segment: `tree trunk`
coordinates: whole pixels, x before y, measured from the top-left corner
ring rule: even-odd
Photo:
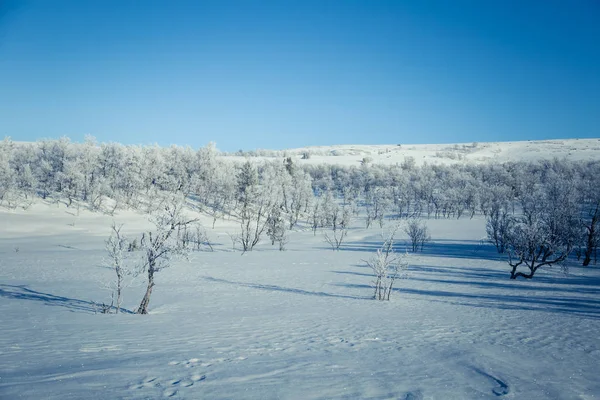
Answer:
[[[150,298],[154,284],[149,282],[147,288],[146,292],[139,307],[137,311],[137,314],[147,314],[148,312],[148,307],[150,299]]]
[[[595,215],[588,229],[587,241],[585,253],[585,257],[583,262],[583,266],[587,266],[591,263],[591,258],[595,245],[595,238],[596,234],[595,229],[596,219]]]
[[[146,292],[143,298],[137,311],[137,314],[148,314],[148,309],[150,298],[154,285],[154,281],[153,277],[154,273],[154,265],[150,265],[148,268],[148,284]]]
[[[510,279],[515,279],[518,277],[522,277],[528,279],[532,279],[534,275],[534,270],[529,270],[532,271],[528,274],[525,274],[521,272],[516,272],[516,267],[512,267],[514,268],[512,269]]]
[[[117,315],[119,313],[122,300],[122,278],[121,274],[118,270],[117,273],[117,302],[116,311]]]

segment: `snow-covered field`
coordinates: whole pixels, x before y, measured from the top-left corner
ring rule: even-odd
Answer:
[[[562,140],[551,140],[445,144],[428,144],[362,145],[351,145],[317,146],[277,151],[257,150],[251,154],[258,155],[252,159],[263,160],[286,155],[292,157],[296,163],[313,165],[317,164],[358,165],[366,158],[371,163],[387,165],[394,165],[403,163],[407,158],[411,158],[416,165],[430,164],[476,164],[492,162],[504,162],[535,161],[543,159],[564,158],[574,161],[597,159],[600,152],[600,139],[566,139]],[[236,155],[231,155],[225,158],[234,159],[244,158]],[[310,154],[308,159],[301,159],[304,153]]]
[[[422,254],[411,256],[410,278],[399,282],[390,302],[371,301],[370,271],[362,262],[381,244],[380,229],[363,230],[363,221],[357,221],[341,251],[331,251],[320,234],[300,230],[291,233],[287,251],[280,252],[265,241],[246,255],[232,250],[228,235],[237,225],[232,221],[219,221],[209,235],[216,244],[214,252],[195,252],[189,262],[180,261],[157,275],[149,314],[96,314],[93,302],[110,301],[102,284],[112,279],[114,272],[103,266],[104,244],[112,221],[125,224],[126,233],[137,233],[147,226],[143,215],[121,210],[113,217],[83,210],[78,215],[72,208],[39,202],[26,211],[0,209],[0,399],[283,399],[591,399],[600,397],[600,269],[571,265],[568,277],[556,268],[539,271],[533,280],[510,281],[507,263],[490,245],[480,243],[486,232],[483,218],[427,221],[433,238]],[[145,289],[142,283],[126,290],[124,306],[131,311],[137,307]]]

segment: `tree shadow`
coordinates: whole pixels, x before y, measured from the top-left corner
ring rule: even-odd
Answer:
[[[456,266],[448,267],[438,266],[416,265],[411,265],[409,269],[410,271],[427,273],[439,275],[441,274],[459,277],[463,279],[492,280],[508,280],[510,276],[508,269],[504,272],[495,270],[491,268],[463,267],[454,267]]]
[[[363,296],[365,297],[322,292],[309,291],[301,289],[284,287],[276,285],[259,284],[253,283],[238,282],[207,276],[203,276],[202,278],[208,281],[228,284],[269,291],[284,292],[310,296],[329,297],[341,298],[358,300],[371,299],[372,297]]]
[[[14,285],[0,284],[0,297],[11,299],[37,301],[49,306],[54,306],[63,307],[73,312],[100,313],[99,305],[93,302],[70,298],[37,291],[27,288],[27,285]],[[129,314],[133,314],[133,312],[127,309],[121,308],[121,312]]]
[[[426,244],[422,250],[416,253],[410,253],[424,256],[466,259],[483,259],[489,261],[507,261],[507,255],[498,253],[495,247],[488,243],[472,240],[454,241],[439,239]],[[357,242],[349,242],[342,244],[339,251],[376,252],[381,246],[381,241],[359,241]],[[398,243],[394,245],[394,251],[398,253],[403,253],[411,248],[407,243]],[[318,248],[331,250],[331,247],[323,247]]]
[[[600,284],[596,281],[597,287],[589,287],[587,282],[585,285],[586,287],[566,287],[566,283],[573,286],[578,286],[580,281],[568,281],[558,288],[554,284],[561,281],[546,281],[546,283],[538,282],[534,277],[532,281],[511,281],[507,279],[504,283],[500,282],[486,281],[466,281],[447,279],[417,278],[413,277],[410,280],[422,282],[439,283],[445,285],[454,285],[473,286],[481,288],[498,289],[504,289],[518,291],[545,292],[562,293],[600,295]],[[596,279],[590,278],[591,282]]]
[[[332,272],[338,274],[342,274],[360,276],[369,277],[373,277],[373,273],[367,273],[357,272],[345,271],[333,270],[329,272]]]
[[[425,297],[429,301],[480,308],[511,310],[540,311],[561,314],[568,314],[595,319],[600,319],[600,300],[579,297],[567,296],[536,296],[532,294],[524,295],[490,294],[456,292],[443,290],[427,290],[408,288],[393,288],[395,292]],[[366,290],[371,289],[370,285],[341,283],[332,285]]]
[[[466,306],[502,309],[530,310],[569,314],[600,319],[600,276],[578,276],[542,274],[530,280],[510,280],[508,270],[502,272],[496,268],[486,268],[451,266],[410,265],[409,270],[409,281],[421,282],[430,286],[425,289],[398,287],[395,291],[423,296],[428,300]],[[362,277],[372,277],[372,274],[363,271],[333,270],[332,273]],[[342,283],[334,285],[366,290],[371,289],[371,285]],[[430,285],[435,285],[443,290],[432,289]],[[503,291],[500,293],[489,293],[493,291]]]
[[[480,279],[487,280],[504,279],[508,280],[510,275],[507,269],[506,273],[491,269],[467,267],[439,267],[416,265],[410,265],[408,268],[408,272],[416,272],[450,275],[462,278]],[[361,276],[373,276],[373,273],[358,272],[348,271],[332,270],[333,273]],[[361,268],[369,268],[367,265],[354,265],[354,267]],[[472,281],[464,281],[468,283]]]

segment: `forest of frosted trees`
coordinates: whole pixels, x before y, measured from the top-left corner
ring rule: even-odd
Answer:
[[[387,166],[368,163],[350,167],[327,164],[302,166],[300,155],[264,161],[253,159],[242,161],[229,157],[221,157],[213,144],[196,150],[189,147],[134,146],[115,143],[98,143],[89,136],[84,143],[73,143],[67,138],[26,143],[14,142],[7,138],[0,142],[0,206],[7,208],[28,207],[37,198],[111,214],[120,209],[133,209],[153,214],[162,200],[175,194],[186,200],[187,205],[212,217],[213,223],[224,217],[239,221],[240,232],[234,237],[242,251],[251,251],[260,240],[269,240],[283,251],[288,240],[286,232],[300,225],[322,231],[333,249],[339,249],[351,221],[365,227],[382,226],[391,219],[470,218],[481,214],[486,218],[487,237],[509,261],[511,278],[532,278],[539,267],[564,261],[570,254],[586,266],[596,262],[600,223],[600,161],[575,162],[557,159],[528,163],[430,165],[418,166],[409,158],[399,165]]]

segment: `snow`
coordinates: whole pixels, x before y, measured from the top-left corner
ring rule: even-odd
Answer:
[[[284,155],[293,157],[294,162],[311,165],[330,164],[349,166],[353,165],[358,166],[365,157],[370,158],[373,164],[392,165],[401,164],[409,157],[413,158],[416,165],[430,164],[478,164],[492,162],[538,161],[543,159],[564,158],[575,161],[597,159],[600,152],[600,139],[565,139],[561,140],[553,140],[445,144],[414,144],[374,145],[348,145],[318,146],[284,150],[276,152],[266,150],[262,152],[266,154],[273,153],[278,157]],[[229,155],[225,159],[235,160],[245,158],[241,156]],[[263,160],[273,158],[266,156],[257,156],[250,159]],[[304,152],[310,153],[310,159],[301,159]],[[260,155],[261,150],[255,152]]]
[[[363,263],[382,242],[379,228],[363,229],[361,220],[356,222],[340,252],[331,251],[320,233],[300,229],[291,233],[287,251],[281,252],[264,241],[246,255],[232,249],[227,233],[236,227],[234,221],[218,221],[215,229],[207,231],[216,244],[214,252],[194,252],[190,261],[180,261],[157,274],[149,315],[95,313],[94,302],[109,301],[109,294],[101,287],[114,273],[103,266],[104,244],[112,222],[123,223],[125,233],[140,232],[149,226],[144,215],[119,210],[114,217],[39,201],[27,210],[0,210],[0,399],[334,399],[591,399],[600,397],[600,381],[596,378],[600,360],[600,270],[596,267],[580,268],[573,262],[566,277],[559,268],[540,270],[533,280],[510,281],[507,261],[481,240],[485,235],[485,221],[479,216],[457,220],[427,220],[432,239],[422,254],[412,255],[408,279],[399,281],[389,303],[371,300],[370,271]],[[145,290],[143,281],[125,291],[124,308],[134,311]]]

